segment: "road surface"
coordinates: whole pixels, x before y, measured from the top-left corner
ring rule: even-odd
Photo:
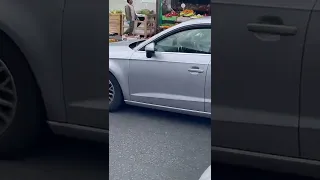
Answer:
[[[122,180],[126,179],[135,180],[193,180],[198,179],[204,170],[210,165],[211,159],[210,142],[211,144],[211,134],[210,119],[186,116],[182,115],[141,108],[131,107],[127,107],[119,112],[109,114],[110,139],[109,143],[110,151],[110,178],[113,180]]]
[[[210,156],[210,129],[209,122],[205,120],[196,120],[190,117],[155,111],[151,111],[140,108],[126,108],[121,112],[111,115],[110,124],[111,132],[110,151],[107,144],[102,144],[61,137],[55,137],[47,141],[49,143],[41,145],[30,157],[23,160],[0,160],[0,170],[1,180],[33,180],[37,179],[54,180],[68,180],[72,179],[83,180],[126,180],[145,179],[149,178],[149,180],[158,179],[168,180],[173,179],[180,180],[197,180],[202,172],[206,169],[209,164],[208,159]],[[212,175],[212,179],[219,180],[229,179],[264,180],[284,179],[297,180],[314,180],[310,178],[299,177],[292,175],[281,174],[229,166],[218,164],[213,164]],[[109,153],[110,155],[110,167],[111,173],[109,178]]]
[[[37,150],[26,159],[18,160],[0,160],[0,180],[34,180],[38,179],[43,180],[68,180],[72,179],[83,180],[107,180],[109,175],[108,158],[108,144],[101,144],[60,137],[54,137],[46,144],[41,145]]]

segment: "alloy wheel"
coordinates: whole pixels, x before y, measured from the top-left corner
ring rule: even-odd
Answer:
[[[2,134],[10,124],[12,121],[15,113],[17,101],[16,88],[13,79],[13,77],[10,72],[8,68],[5,64],[5,63],[0,60],[0,134]]]
[[[114,99],[115,93],[114,86],[110,80],[109,81],[109,106]]]

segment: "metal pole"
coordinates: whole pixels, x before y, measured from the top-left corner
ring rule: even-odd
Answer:
[[[156,32],[158,33],[160,29],[159,28],[162,22],[162,0],[156,0],[156,12],[157,16],[156,21]]]

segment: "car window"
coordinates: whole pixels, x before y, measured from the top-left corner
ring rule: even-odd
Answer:
[[[177,33],[167,37],[157,42],[155,47],[157,52],[168,52],[189,53],[193,53],[210,54],[211,52],[211,29],[207,28],[209,29],[194,29],[183,31]]]

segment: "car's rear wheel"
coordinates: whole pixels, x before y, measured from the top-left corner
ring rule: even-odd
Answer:
[[[21,157],[27,153],[35,143],[39,136],[37,135],[45,129],[45,115],[42,100],[33,75],[29,68],[29,67],[22,54],[12,41],[7,36],[2,36],[0,31],[0,41],[4,42],[2,47],[0,46],[1,53],[0,56],[0,158],[12,158]]]
[[[123,103],[123,97],[121,88],[115,77],[110,73],[109,74],[109,111],[111,112],[119,110]]]

